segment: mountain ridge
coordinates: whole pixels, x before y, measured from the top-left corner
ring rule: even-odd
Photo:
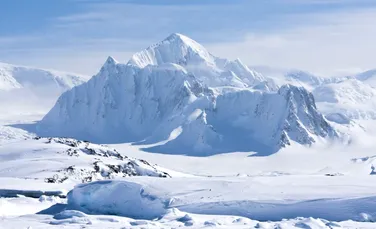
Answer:
[[[321,138],[337,138],[338,134],[317,110],[312,94],[303,88],[288,85],[277,88],[261,74],[252,71],[239,60],[231,61],[211,55],[200,45],[182,35],[173,34],[166,39],[134,55],[127,64],[119,63],[110,56],[97,74],[87,82],[64,93],[51,110],[40,122],[38,127],[41,135],[66,136],[103,143],[116,142],[138,142],[138,144],[158,144],[144,149],[150,151],[201,156],[224,152],[243,151],[254,151],[263,154],[273,153],[293,142],[309,146]],[[230,87],[225,90],[216,90],[222,87]],[[174,49],[177,53],[169,53]]]
[[[77,74],[58,71],[25,66],[21,66],[4,63],[0,63],[0,90],[7,91],[15,89],[20,89],[25,88],[33,90],[35,89],[40,90],[47,89],[52,87],[52,90],[57,89],[63,91],[67,90],[88,80],[88,78],[82,75]]]

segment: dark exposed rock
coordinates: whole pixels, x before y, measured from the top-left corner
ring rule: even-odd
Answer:
[[[45,179],[45,183],[62,183],[69,179],[77,180],[83,183],[94,181],[100,179],[112,179],[118,177],[141,176],[151,176],[164,178],[171,177],[168,173],[161,171],[147,161],[140,159],[135,159],[124,156],[114,149],[109,148],[108,146],[95,144],[85,141],[67,138],[44,138],[36,137],[35,140],[41,141],[45,141],[46,144],[62,144],[69,147],[64,151],[62,153],[70,157],[89,156],[88,160],[95,160],[86,166],[81,168],[74,164],[63,169],[58,170],[53,176]]]

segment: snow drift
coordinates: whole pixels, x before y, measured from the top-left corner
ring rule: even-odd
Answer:
[[[135,181],[113,180],[110,181],[99,181],[87,184],[82,184],[77,186],[68,193],[68,203],[69,209],[73,209],[92,214],[117,215],[139,219],[153,219],[162,217],[171,209],[176,208],[182,211],[196,214],[219,215],[234,215],[241,216],[263,221],[278,221],[284,219],[290,219],[298,217],[305,217],[324,218],[328,220],[338,221],[349,220],[374,222],[376,215],[376,199],[374,196],[358,198],[335,198],[313,199],[298,201],[289,200],[280,202],[272,201],[252,201],[248,195],[239,196],[233,195],[227,201],[225,196],[220,196],[219,200],[214,197],[212,192],[206,192],[212,199],[203,197],[197,200],[197,195],[206,196],[205,189],[201,189],[201,194],[187,192],[183,192],[184,188],[178,190],[174,190],[168,185],[158,184],[150,180]],[[179,181],[171,179],[167,182],[179,184]],[[241,190],[233,190],[236,192]]]
[[[245,151],[254,151],[266,154],[275,152],[293,142],[306,145],[310,145],[319,139],[336,137],[337,133],[317,110],[312,94],[303,88],[290,85],[286,85],[279,88],[272,81],[251,70],[239,60],[231,61],[213,56],[202,46],[189,38],[179,34],[173,34],[166,39],[134,55],[127,64],[118,63],[110,56],[98,74],[86,83],[76,87],[62,95],[55,105],[38,125],[39,135],[66,136],[106,143],[123,142],[138,142],[144,144],[158,144],[145,150],[172,153],[198,155],[207,155],[220,152]]]
[[[77,186],[77,187],[68,193],[68,207],[92,214],[108,214],[119,215],[137,219],[153,219],[161,216],[165,214],[168,206],[169,201],[157,195],[152,193],[145,187],[136,183],[124,181],[120,182],[110,181],[101,181],[92,183]],[[151,190],[155,192],[157,190]]]

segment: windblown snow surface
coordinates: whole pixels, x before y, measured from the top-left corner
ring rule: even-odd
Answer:
[[[266,229],[287,228],[376,228],[376,172],[374,94],[373,71],[342,77],[323,77],[299,70],[276,70],[265,68],[256,71],[237,60],[232,61],[213,56],[201,45],[184,35],[173,34],[164,40],[132,56],[128,63],[118,63],[110,56],[98,73],[85,83],[85,77],[76,78],[75,75],[1,64],[0,76],[0,228],[262,228]],[[55,91],[47,102],[41,87]]]

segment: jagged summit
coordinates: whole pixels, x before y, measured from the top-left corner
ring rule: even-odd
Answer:
[[[195,49],[199,48],[204,49],[201,45],[192,39],[187,36],[184,35],[179,33],[173,33],[170,35],[162,41],[154,45],[155,46],[161,45],[161,44],[169,42],[169,43],[173,43],[178,42],[182,44],[184,44],[191,47]]]
[[[192,64],[205,63],[214,64],[214,57],[201,45],[195,41],[185,36],[180,34],[174,33],[162,41],[150,46],[146,49],[133,55],[128,63],[128,64],[135,65],[140,67],[144,67],[148,65],[157,65],[165,63],[173,63],[183,65],[188,65]]]
[[[101,68],[101,71],[112,71],[119,62],[115,60],[112,56],[108,56],[108,57],[104,63]]]
[[[261,74],[251,70],[238,59],[234,60],[234,61],[216,57],[210,53],[201,44],[186,36],[176,33],[172,34],[162,41],[150,46],[146,49],[133,55],[127,65],[143,68],[149,65],[158,66],[167,63],[171,63],[179,65],[183,67],[200,81],[204,84],[210,87],[225,86],[246,87],[250,87],[258,85],[266,80]],[[276,88],[270,86],[265,88]]]
[[[185,40],[183,39],[191,40],[192,40],[192,39],[180,33],[174,33],[170,34],[167,38],[164,39],[167,40],[172,41],[178,39]]]
[[[118,63],[119,62],[115,60],[112,56],[108,56],[108,58],[106,60],[105,64],[109,65],[113,65]]]

